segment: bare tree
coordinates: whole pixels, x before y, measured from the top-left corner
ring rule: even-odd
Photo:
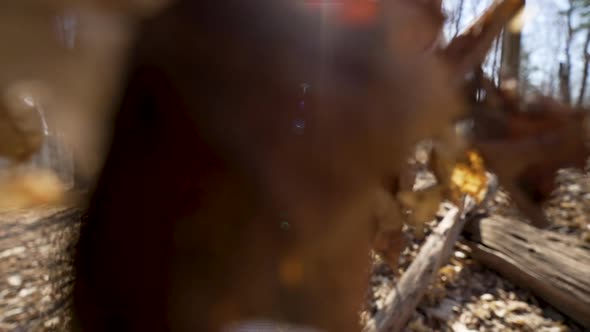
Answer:
[[[509,29],[504,29],[502,37],[502,54],[500,78],[502,82],[509,78],[519,80],[521,53],[521,35],[520,31],[512,31]]]
[[[590,63],[590,55],[588,52],[588,48],[590,45],[590,28],[588,28],[586,32],[586,37],[583,50],[583,56],[584,62],[582,74],[582,78],[580,86],[580,90],[576,104],[578,107],[582,106],[586,90],[587,85],[588,71]]]
[[[491,73],[492,79],[499,87],[500,81],[500,76],[498,70],[498,61],[501,61],[500,56],[501,58],[501,51],[500,47],[499,47],[502,42],[502,40],[501,35],[496,38],[493,53]]]
[[[571,46],[573,39],[574,31],[572,21],[574,10],[574,0],[568,0],[569,6],[566,12],[566,18],[567,34],[565,48],[565,55],[566,59],[565,63],[560,63],[559,68],[559,73],[558,73],[560,85],[560,91],[563,102],[569,105],[571,102],[570,75],[571,69]]]
[[[453,16],[455,32],[454,33],[453,38],[455,37],[459,34],[461,26],[460,25],[462,18],[463,11],[464,5],[464,0],[460,0],[459,3],[457,10]]]

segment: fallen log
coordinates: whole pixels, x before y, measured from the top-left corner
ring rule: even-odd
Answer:
[[[570,317],[585,327],[590,329],[590,246],[572,237],[533,227],[524,223],[497,216],[470,221],[466,231],[471,240],[467,242],[471,248],[475,259],[502,275],[516,284],[528,289],[566,315]]]
[[[464,226],[465,220],[458,208],[454,207],[449,210],[444,218],[427,239],[414,261],[404,273],[397,284],[386,297],[384,307],[365,327],[364,332],[370,332],[401,331],[411,317],[413,313],[436,276],[440,268],[448,259],[455,243]]]

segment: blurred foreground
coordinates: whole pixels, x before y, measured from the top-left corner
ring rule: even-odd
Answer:
[[[585,315],[588,287],[580,278],[588,271],[582,263],[562,270],[572,274],[566,282],[543,263],[546,252],[532,240],[546,237],[556,218],[542,209],[556,187],[554,173],[564,167],[583,167],[587,160],[587,114],[577,105],[540,96],[532,98],[521,89],[519,19],[524,0],[497,0],[457,37],[444,41],[441,1],[345,1],[337,3],[253,0],[204,4],[180,0],[168,7],[159,1],[105,1],[41,4],[32,1],[1,5],[0,39],[10,46],[0,56],[0,63],[12,64],[0,72],[0,155],[6,158],[0,177],[0,267],[6,267],[7,288],[0,302],[0,327],[55,330],[71,323],[77,331],[172,331],[217,330],[256,318],[334,331],[358,331],[357,316],[368,276],[370,248],[395,270],[409,233],[424,244],[378,313],[365,322],[367,331],[401,330],[412,317],[409,329],[428,329],[414,311],[424,297],[434,305],[445,299],[437,295],[437,270],[447,279],[459,272],[445,264],[456,240],[491,253],[495,264],[479,256],[481,262],[516,279],[532,278],[530,289],[581,324],[589,324]],[[520,232],[493,253],[492,244],[511,230],[482,227],[499,182],[523,215],[508,221]],[[481,69],[486,57],[502,40],[503,59],[498,76],[489,76]],[[430,325],[453,330],[472,328],[473,323],[446,316]],[[561,245],[573,247],[584,263],[589,257],[579,239],[560,238]],[[454,204],[440,224],[430,224],[443,204]],[[426,169],[436,180],[427,187],[414,182]],[[74,285],[74,315],[63,312],[69,305],[70,279]],[[513,265],[510,260],[532,260],[530,266]],[[79,208],[85,210],[78,243]],[[579,287],[581,296],[567,296],[570,287]],[[424,164],[409,157],[417,153],[426,155]],[[75,209],[36,209],[61,204]],[[538,268],[533,278],[523,268]],[[423,151],[414,149],[421,142],[429,147]],[[72,250],[76,257],[72,277]]]

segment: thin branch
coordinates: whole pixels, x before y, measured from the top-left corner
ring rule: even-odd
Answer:
[[[413,313],[431,284],[437,275],[440,268],[448,259],[451,253],[452,249],[460,234],[466,221],[465,217],[461,214],[458,208],[453,207],[439,224],[428,238],[413,262],[401,278],[394,289],[386,296],[384,307],[365,328],[365,332],[401,331],[411,317]]]
[[[502,38],[500,34],[496,39],[493,54],[492,70],[491,75],[492,75],[492,79],[496,84],[496,86],[500,86],[500,76],[498,70],[498,60],[500,49],[500,43],[502,42]]]
[[[460,30],[460,25],[462,18],[463,11],[464,5],[464,0],[460,0],[458,8],[456,13],[455,22],[455,32],[452,38],[454,38],[459,34]]]

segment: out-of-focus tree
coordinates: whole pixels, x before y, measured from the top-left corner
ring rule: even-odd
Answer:
[[[454,14],[452,18],[454,22],[455,31],[454,36],[456,36],[459,34],[460,30],[462,17],[464,5],[464,0],[460,0],[458,6],[457,10]]]
[[[532,75],[540,70],[539,66],[531,60],[532,51],[530,50],[521,49],[519,71],[519,75],[518,88],[520,93],[525,97],[532,95],[540,94],[544,94],[543,87],[539,85],[532,84]]]
[[[590,50],[590,34],[589,30],[590,16],[590,0],[527,0],[523,18],[524,25],[519,34],[512,34],[512,41],[502,37],[508,32],[502,34],[497,44],[492,47],[483,67],[485,73],[497,84],[501,84],[501,76],[519,79],[519,88],[524,88],[526,93],[537,93],[558,98],[568,104],[583,105],[585,101],[590,101],[588,82],[590,74],[590,57],[585,56]],[[482,10],[493,1],[479,0],[443,0],[443,6],[448,17],[445,27],[445,36],[449,39],[464,30]],[[528,61],[526,69],[520,68],[525,65],[520,61]],[[510,48],[511,55],[505,53],[506,47]]]
[[[521,35],[520,31],[505,29],[503,33],[502,44],[501,69],[500,74],[500,84],[508,80],[513,79],[519,82],[520,74],[521,48]]]
[[[585,34],[584,44],[581,50],[581,57],[583,60],[582,78],[580,83],[580,87],[576,103],[576,106],[581,106],[583,104],[587,86],[588,73],[590,61],[590,56],[588,52],[588,49],[590,45],[590,0],[574,0],[574,6],[578,13],[580,20],[580,24],[572,31],[575,33],[580,32]]]
[[[495,40],[492,53],[493,52],[490,56],[491,56],[491,66],[490,75],[493,81],[497,84],[499,84],[500,80],[499,73],[499,68],[501,60],[501,50],[500,46],[502,43],[502,36],[500,36]]]
[[[588,52],[588,48],[590,45],[590,29],[586,28],[586,35],[584,44],[583,49],[583,59],[584,63],[583,67],[581,84],[580,85],[580,89],[577,101],[575,105],[579,107],[582,106],[584,100],[587,84],[588,72],[590,60],[590,55]]]
[[[565,17],[566,23],[566,39],[564,49],[565,61],[560,63],[558,72],[561,98],[566,104],[571,104],[573,99],[572,82],[572,63],[574,55],[572,51],[573,45],[579,33],[585,33],[585,40],[582,46],[581,53],[581,58],[583,62],[583,69],[576,100],[576,106],[582,106],[587,87],[588,71],[589,64],[588,49],[590,45],[590,0],[568,0],[568,8],[559,13]]]
[[[574,0],[569,0],[569,7],[565,12],[561,12],[565,15],[567,24],[567,34],[564,51],[565,55],[565,62],[561,62],[559,65],[559,73],[558,71],[561,98],[564,103],[569,104],[571,103],[570,75],[571,73],[571,49],[573,38],[573,24],[572,24],[574,9]]]

